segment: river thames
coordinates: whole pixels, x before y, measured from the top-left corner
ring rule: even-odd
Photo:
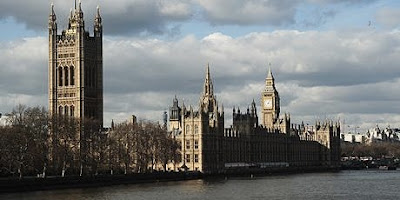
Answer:
[[[217,200],[222,199],[322,199],[350,199],[354,200],[359,199],[400,199],[400,170],[395,171],[373,170],[363,170],[361,171],[343,171],[335,173],[314,173],[283,175],[275,175],[260,177],[247,177],[220,179],[192,180],[188,181],[151,183],[131,185],[122,185],[105,187],[78,189],[73,189],[7,194],[0,195],[0,199],[15,200],[29,200],[34,199],[51,200],[75,200],[79,199],[90,200],[107,200],[148,199],[152,200],[165,199],[171,200],[188,199],[198,200],[209,199]]]

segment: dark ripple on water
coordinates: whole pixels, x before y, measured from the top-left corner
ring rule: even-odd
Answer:
[[[400,199],[400,171],[365,170],[363,171],[344,171],[337,173],[315,173],[288,175],[282,175],[248,178],[211,179],[161,183],[134,185],[124,185],[94,188],[61,190],[32,192],[26,193],[6,194],[0,195],[0,199],[19,200],[31,200],[35,199],[52,200],[54,199],[61,200],[81,199],[86,200],[124,200],[135,199],[154,200],[163,199],[174,200],[187,199],[196,200],[211,199],[215,200],[224,199],[236,200],[249,199],[308,199],[312,200],[331,199],[349,199],[353,200],[378,199]]]

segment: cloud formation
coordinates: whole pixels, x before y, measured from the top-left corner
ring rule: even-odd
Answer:
[[[97,5],[101,5],[101,11],[103,16],[107,34],[118,34],[141,33],[145,32],[152,33],[160,33],[166,31],[166,23],[173,21],[180,21],[189,19],[191,16],[191,11],[190,4],[183,0],[170,0],[166,1],[152,0],[117,0],[109,1],[87,0],[82,2],[82,8],[84,12],[86,24],[90,26],[93,23]],[[47,21],[50,10],[50,3],[45,1],[27,1],[17,0],[15,1],[0,1],[0,20],[3,19],[11,18],[20,23],[25,24],[27,28],[42,31],[47,29]],[[68,16],[70,11],[74,6],[72,1],[54,0],[55,9],[60,27],[66,27]]]
[[[287,31],[252,33],[236,38],[220,33],[214,33],[200,39],[190,35],[177,40],[169,41],[145,38],[104,38],[104,48],[105,124],[109,124],[111,119],[122,120],[128,119],[131,114],[151,120],[162,120],[162,114],[172,103],[172,98],[177,95],[181,102],[197,107],[204,78],[205,66],[209,61],[217,99],[226,107],[226,125],[230,124],[231,108],[238,105],[243,112],[254,98],[259,106],[261,92],[264,84],[268,63],[271,62],[282,104],[282,112],[292,112],[293,123],[304,120],[311,124],[316,119],[324,119],[325,117],[346,119],[349,124],[371,125],[375,123],[373,116],[390,116],[393,122],[400,110],[400,106],[396,106],[400,99],[397,87],[400,82],[400,70],[397,65],[400,61],[400,32],[380,32],[362,29],[358,32],[310,31]],[[47,38],[40,37],[0,43],[0,108],[0,112],[8,112],[16,104],[20,102],[30,105],[47,105]]]
[[[324,23],[337,13],[329,9],[324,9],[312,11],[314,18],[304,22],[300,19],[296,19],[296,15],[302,15],[299,11],[301,7],[312,5],[317,5],[317,7],[336,5],[360,5],[374,2],[374,0],[363,1],[359,0],[343,1],[345,0],[308,0],[304,1],[298,0],[249,0],[245,1],[241,0],[170,0],[166,1],[158,0],[115,0],[111,1],[86,0],[81,3],[85,14],[86,25],[90,27],[93,23],[93,17],[98,3],[101,7],[101,11],[104,18],[105,33],[108,35],[142,35],[179,33],[179,25],[183,23],[189,23],[194,20],[198,20],[214,26],[223,25],[236,25],[241,26],[264,25],[276,27],[285,27],[285,25],[292,25],[298,23],[302,26],[308,27],[313,26],[317,26]],[[11,1],[0,1],[0,20],[14,20],[18,23],[23,24],[30,30],[36,30],[40,32],[46,30],[47,20],[50,7],[50,1],[36,1],[15,0]],[[58,0],[54,0],[55,9],[60,27],[66,27],[68,15],[71,7],[73,9],[73,1]]]
[[[299,1],[295,0],[282,0],[278,1],[268,0],[252,0],[248,1],[236,0],[197,0],[198,4],[204,9],[206,19],[213,24],[237,24],[241,25],[258,24],[263,24],[280,25],[290,23],[294,23],[295,9]]]
[[[375,17],[378,23],[382,25],[386,28],[395,28],[400,26],[400,10],[397,8],[393,8],[385,7],[379,10],[378,10]]]

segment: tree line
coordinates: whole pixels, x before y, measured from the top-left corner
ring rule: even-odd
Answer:
[[[8,122],[6,126],[0,126],[0,177],[12,177],[37,176],[41,177],[52,176],[89,176],[105,174],[123,174],[152,172],[160,169],[167,171],[167,163],[179,163],[181,158],[179,150],[181,145],[167,132],[166,128],[157,123],[144,121],[136,122],[124,122],[107,129],[102,128],[98,121],[90,119],[81,120],[73,117],[50,115],[44,107],[28,107],[24,105],[17,105],[6,117]]]
[[[400,158],[400,143],[398,142],[385,142],[366,144],[354,143],[342,142],[341,147],[342,157],[347,156],[361,157],[365,157],[380,158],[385,157]]]

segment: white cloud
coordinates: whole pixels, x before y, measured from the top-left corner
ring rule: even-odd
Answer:
[[[388,28],[394,28],[399,27],[400,23],[400,12],[399,8],[391,7],[385,7],[378,10],[375,17],[378,23],[379,23],[385,27]]]
[[[243,112],[253,99],[259,104],[261,91],[264,83],[268,62],[271,62],[282,102],[282,112],[292,112],[293,122],[320,119],[326,117],[340,117],[352,124],[372,124],[376,123],[371,116],[397,116],[400,110],[396,103],[400,100],[396,87],[400,84],[400,70],[397,65],[400,61],[400,32],[372,32],[368,30],[355,33],[348,32],[286,31],[276,31],[269,33],[251,33],[237,38],[221,33],[214,33],[200,39],[190,35],[178,40],[170,41],[136,38],[104,38],[105,124],[109,124],[111,119],[122,120],[134,114],[143,119],[162,120],[162,114],[172,103],[172,99],[176,94],[180,100],[185,99],[186,105],[197,107],[199,97],[204,79],[205,65],[210,62],[214,88],[219,101],[225,105],[227,125],[229,124],[232,106],[239,106]],[[0,43],[0,92],[0,112],[9,112],[16,102],[47,105],[47,38],[28,38],[22,40]],[[395,118],[391,118],[389,123],[395,123]]]
[[[90,0],[84,0],[82,4],[88,31],[92,29],[93,19],[96,12],[96,6],[100,5],[106,34],[113,35],[140,35],[163,34],[170,33],[179,34],[179,26],[186,22],[191,24],[193,19],[213,25],[236,25],[240,26],[263,25],[269,25],[281,27],[284,25],[299,23],[305,26],[317,26],[324,23],[337,13],[328,6],[353,4],[360,5],[374,2],[374,0],[308,0],[304,1],[298,0],[210,0],[117,0],[110,1]],[[17,0],[13,1],[0,1],[0,21],[5,19],[25,25],[29,29],[41,32],[47,29],[47,20],[50,10],[50,1],[38,1]],[[60,27],[66,27],[70,9],[74,6],[72,1],[58,0],[54,0],[56,14]],[[304,13],[299,13],[300,8],[316,5],[329,7],[326,9],[317,10],[305,14],[314,18],[303,21],[297,21],[296,14],[304,15]]]
[[[82,2],[82,8],[85,15],[86,24],[89,30],[93,23],[97,5],[101,5],[101,13],[104,19],[103,21],[107,34],[144,33],[162,33],[167,29],[165,25],[171,21],[182,21],[190,18],[192,12],[189,2],[182,0],[161,1],[157,0],[117,0],[109,1],[87,0]],[[50,12],[50,1],[19,1],[0,1],[0,19],[6,19],[10,17],[14,18],[17,22],[25,24],[27,28],[41,31],[46,30],[48,16]],[[73,1],[58,0],[54,0],[55,10],[60,28],[66,26],[70,9],[74,7]]]
[[[168,1],[161,1],[160,4],[161,5],[159,9],[161,14],[166,17],[170,17],[173,19],[185,19],[192,15],[190,4],[186,1],[180,0],[172,0]]]
[[[283,0],[279,1],[269,0],[252,0],[248,1],[236,0],[196,0],[200,6],[204,9],[205,17],[213,24],[238,24],[242,25],[257,24],[266,24],[279,25],[287,23],[293,23],[294,21],[295,9],[299,1],[295,0]]]

